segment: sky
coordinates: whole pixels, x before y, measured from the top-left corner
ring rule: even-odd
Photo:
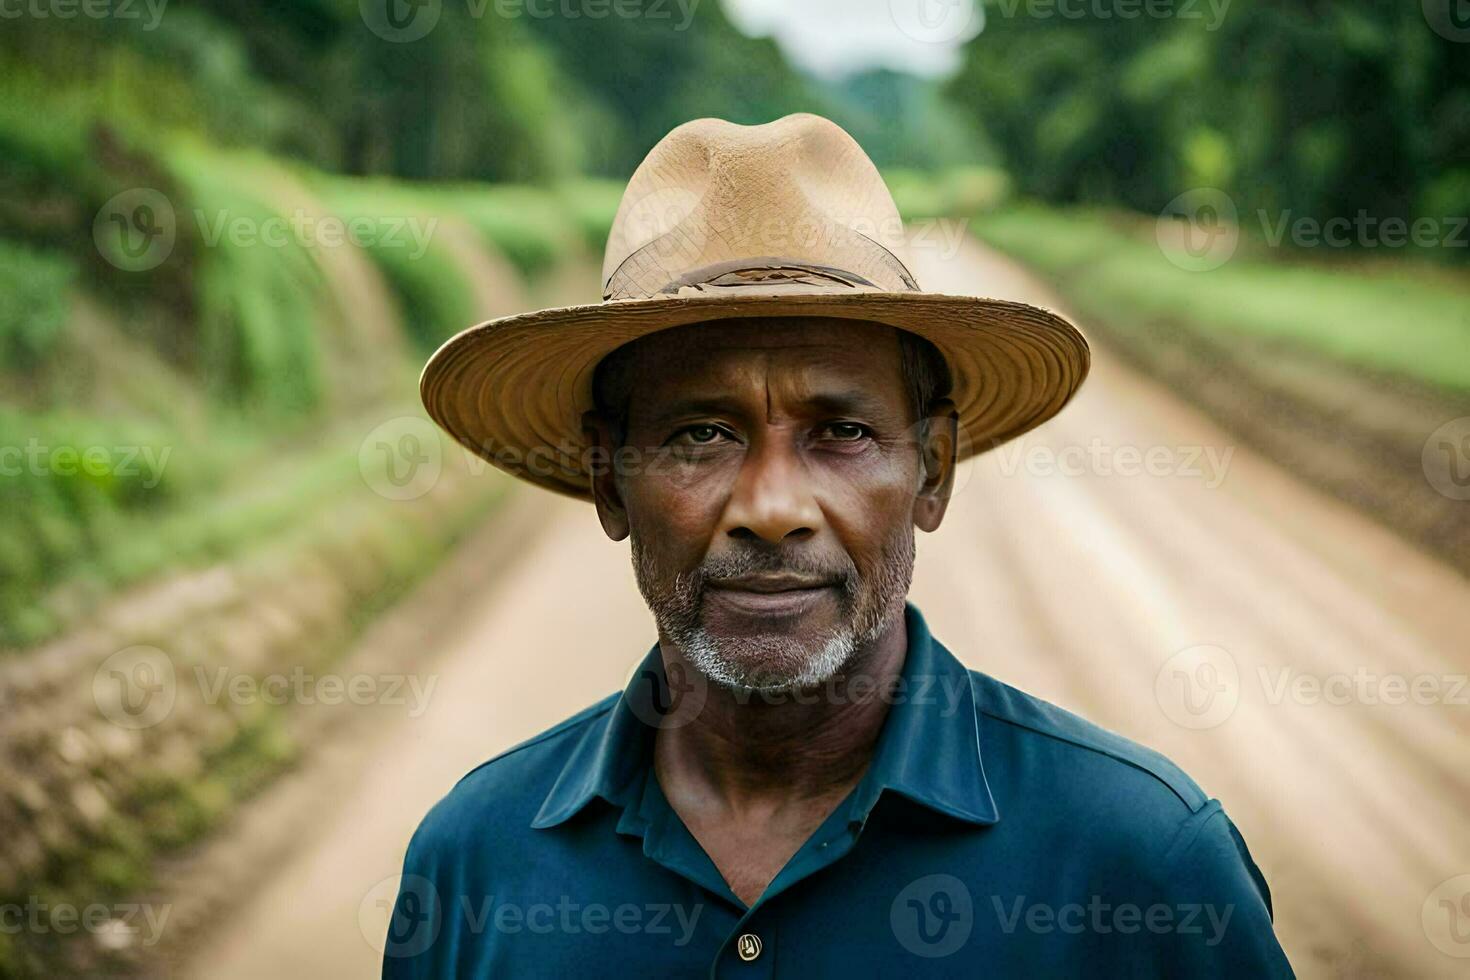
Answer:
[[[959,65],[960,47],[983,28],[983,9],[977,0],[720,0],[730,20],[745,33],[755,36],[773,36],[791,63],[822,78],[837,78],[867,69],[885,67],[927,77],[947,75]]]

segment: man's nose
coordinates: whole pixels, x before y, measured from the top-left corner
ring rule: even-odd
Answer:
[[[807,468],[793,448],[778,438],[763,440],[747,453],[723,515],[724,531],[732,537],[743,538],[757,537],[775,545],[789,539],[800,540],[814,536],[823,520]]]

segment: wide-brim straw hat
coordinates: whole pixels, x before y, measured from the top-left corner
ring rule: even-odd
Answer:
[[[983,452],[1048,420],[1067,403],[1087,375],[1091,354],[1080,330],[1054,313],[1019,302],[923,292],[904,263],[904,230],[894,202],[877,170],[856,142],[833,122],[807,113],[752,127],[704,118],[677,127],[655,146],[629,181],[610,232],[603,268],[603,302],[506,316],[468,328],[444,343],[426,364],[419,387],[428,414],[458,442],[508,473],[565,494],[590,500],[589,457],[581,417],[591,407],[595,365],[618,346],[657,331],[705,321],[765,317],[822,317],[874,321],[912,332],[931,341],[948,361],[961,428],[961,457]]]

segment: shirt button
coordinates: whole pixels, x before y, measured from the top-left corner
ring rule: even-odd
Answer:
[[[738,955],[742,961],[749,962],[756,960],[762,951],[762,943],[759,937],[752,933],[745,933],[738,937],[736,946]]]

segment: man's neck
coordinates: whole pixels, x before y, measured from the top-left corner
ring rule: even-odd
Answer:
[[[655,768],[665,788],[687,798],[691,794],[731,814],[769,810],[848,793],[866,771],[888,711],[890,693],[902,671],[908,648],[904,617],[898,615],[886,630],[867,645],[856,650],[843,671],[817,689],[767,694],[710,686],[703,708],[687,724],[658,731],[655,746]],[[660,642],[667,671],[677,662],[686,673],[693,670],[676,647]]]

